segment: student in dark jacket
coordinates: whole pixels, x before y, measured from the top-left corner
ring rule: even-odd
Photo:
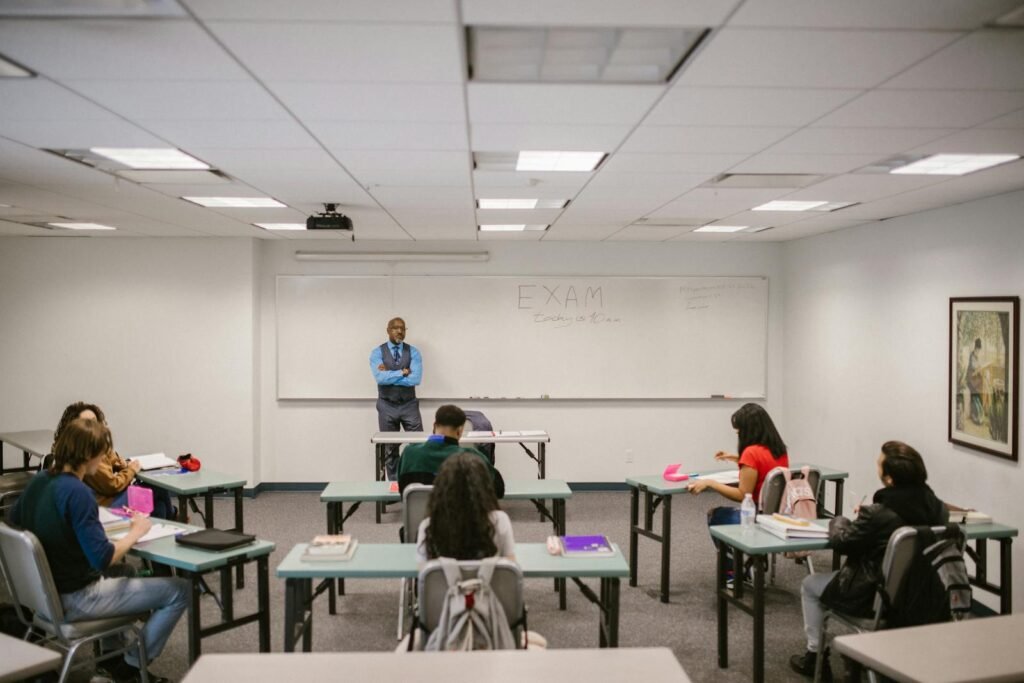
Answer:
[[[949,517],[948,509],[935,495],[927,484],[927,471],[921,455],[906,443],[890,441],[883,444],[877,463],[879,477],[885,487],[875,492],[872,504],[855,509],[856,518],[853,522],[843,517],[834,518],[830,523],[829,546],[846,556],[846,562],[838,572],[820,573],[807,576],[801,585],[801,592],[807,649],[803,655],[794,655],[790,660],[791,668],[807,677],[813,675],[820,645],[819,640],[825,606],[847,614],[865,617],[872,616],[877,584],[882,575],[882,561],[891,535],[900,527],[946,524]],[[826,659],[825,672],[830,675]]]

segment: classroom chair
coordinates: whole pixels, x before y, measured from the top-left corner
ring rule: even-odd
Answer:
[[[43,643],[53,645],[64,652],[64,658],[58,681],[63,683],[70,671],[115,656],[137,647],[139,658],[142,683],[148,683],[148,662],[140,629],[135,624],[149,616],[149,612],[107,618],[70,622],[65,620],[60,596],[54,583],[48,561],[39,540],[30,532],[16,530],[0,522],[0,569],[9,586],[19,619],[28,629],[26,640],[37,638]],[[134,643],[100,655],[94,659],[72,666],[75,655],[81,646],[92,643],[97,645],[102,638],[119,635],[134,635]],[[32,610],[32,615],[26,614],[22,606]]]
[[[416,631],[420,630],[423,634],[418,644],[420,650],[438,624],[448,589],[448,585],[441,560],[430,560],[421,570],[418,579],[418,600],[410,638],[416,643]],[[523,647],[524,635],[527,631],[527,612],[523,595],[523,577],[521,569],[516,563],[506,558],[495,558],[495,564],[490,584],[504,611],[518,648]],[[476,560],[456,562],[464,580],[476,577],[482,563]]]
[[[904,588],[917,551],[917,532],[914,527],[906,526],[896,530],[889,539],[882,563],[882,588],[888,597],[888,603],[892,604],[899,600],[901,592]],[[874,603],[874,615],[869,618],[860,618],[829,609],[825,610],[819,640],[819,653],[827,653],[831,635],[829,631],[829,622],[834,621],[858,633],[878,631],[887,628],[886,617],[886,602],[881,593],[877,591]],[[817,683],[821,681],[825,656],[818,655],[816,662],[814,681]],[[947,537],[950,532],[946,526],[936,526],[931,529],[939,539]],[[869,671],[869,680],[874,683],[878,681],[875,673]]]
[[[407,543],[416,543],[418,530],[421,523],[427,516],[427,507],[433,486],[421,484],[410,484],[405,489],[403,493],[402,524],[403,531],[402,542]],[[401,582],[400,597],[400,606],[397,630],[397,638],[400,642],[404,636],[404,629],[406,613],[411,611],[414,600],[415,582],[403,578]]]
[[[758,507],[760,514],[770,515],[781,511],[786,483],[784,468],[776,467],[769,471],[762,485],[758,503]],[[815,496],[815,502],[819,501],[822,493],[819,468],[810,467],[808,473],[808,483]],[[773,586],[775,579],[777,554],[770,554],[769,583]],[[812,560],[810,556],[803,558],[809,573],[814,573]],[[798,479],[803,477],[802,471],[791,471],[791,478]]]

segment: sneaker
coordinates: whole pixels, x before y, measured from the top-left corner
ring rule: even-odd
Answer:
[[[801,655],[794,655],[789,659],[791,668],[797,673],[807,677],[813,678],[817,661],[818,653],[808,651]],[[832,679],[830,664],[826,654],[823,664],[822,675],[822,681],[831,681]]]

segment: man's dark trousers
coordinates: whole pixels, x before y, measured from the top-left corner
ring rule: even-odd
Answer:
[[[418,399],[414,399],[401,403],[394,403],[378,398],[377,405],[379,432],[391,432],[400,431],[400,427],[406,431],[421,432],[423,428]],[[388,480],[397,481],[397,475],[399,444],[391,444],[386,447],[385,454],[385,468]]]

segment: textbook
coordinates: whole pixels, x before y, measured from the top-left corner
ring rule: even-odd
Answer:
[[[129,529],[131,523],[129,519],[123,516],[120,516],[114,513],[108,508],[103,506],[98,506],[98,513],[99,520],[103,527],[106,533],[110,534],[116,532]]]
[[[949,522],[966,525],[992,524],[993,520],[990,515],[974,510],[950,511],[950,515]]]
[[[169,467],[178,467],[178,462],[170,458],[163,453],[155,453],[151,454],[135,456],[128,458],[128,462],[139,462],[143,471],[158,469]]]
[[[304,562],[325,562],[346,561],[351,560],[358,546],[358,540],[350,537],[350,540],[342,544],[323,545],[319,546],[310,544],[299,559]]]
[[[562,556],[589,557],[609,557],[615,555],[615,550],[604,535],[582,535],[572,536],[567,535],[559,537],[562,552]]]
[[[756,520],[757,525],[766,531],[784,540],[803,539],[828,539],[828,528],[814,523],[799,519],[799,523],[791,523],[783,521],[772,515],[757,515]]]

